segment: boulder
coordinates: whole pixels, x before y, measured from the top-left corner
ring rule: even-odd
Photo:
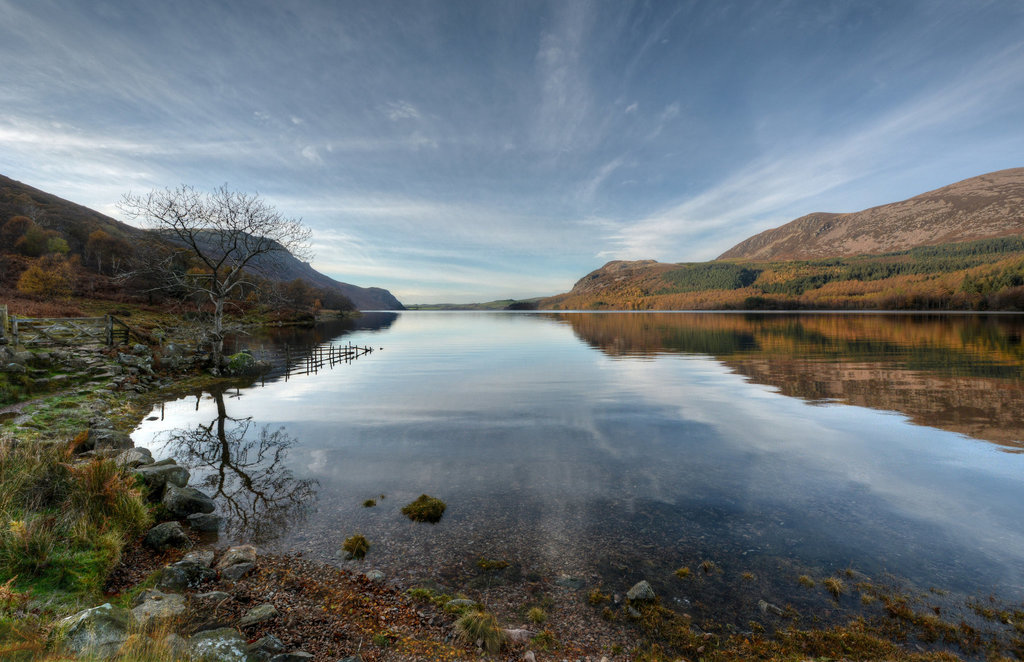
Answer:
[[[115,461],[118,465],[132,469],[142,466],[152,464],[154,460],[151,451],[146,448],[137,447],[122,451],[116,456]]]
[[[502,629],[502,631],[509,641],[516,643],[523,643],[528,642],[535,633],[529,630],[520,628],[521,629]]]
[[[110,429],[102,428],[94,428],[89,430],[87,442],[88,449],[94,449],[98,450],[107,449],[129,449],[133,447],[133,443],[130,436],[126,433]]]
[[[23,374],[27,373],[27,368],[22,364],[17,363],[13,362],[9,362],[3,367],[3,371],[7,373],[14,374]]]
[[[66,651],[78,656],[90,656],[102,659],[111,659],[115,657],[126,639],[133,620],[132,614],[125,609],[107,603],[100,606],[82,611],[58,622],[58,631],[62,646]]]
[[[375,583],[382,583],[385,579],[385,574],[379,570],[374,569],[367,572],[364,575],[367,579]]]
[[[183,547],[190,546],[191,542],[180,523],[176,522],[165,522],[153,527],[146,535],[143,541],[143,544],[155,550],[161,550],[170,547]]]
[[[199,662],[248,662],[248,656],[246,648],[246,641],[239,632],[232,628],[219,628],[198,633],[192,636],[189,641],[189,645],[193,659]]]
[[[267,661],[273,656],[281,653],[285,648],[284,644],[274,635],[267,635],[246,646],[251,658],[261,662]]]
[[[157,591],[148,591],[145,600],[131,611],[136,621],[145,628],[155,627],[167,622],[176,620],[184,616],[186,609],[185,600],[183,596],[176,594]]]
[[[224,552],[221,558],[216,565],[216,568],[221,570],[233,565],[244,563],[251,563],[255,564],[257,557],[257,552],[255,547],[251,545],[242,545],[229,548]]]
[[[313,660],[314,656],[308,652],[300,651],[293,651],[295,652],[282,653],[270,658],[270,662],[308,662]]]
[[[270,620],[276,618],[279,614],[278,610],[271,603],[265,603],[251,609],[239,619],[238,626],[243,628]]]
[[[209,496],[194,488],[182,487],[172,484],[168,484],[164,492],[162,503],[168,511],[175,516],[185,518],[194,513],[212,513],[215,509],[215,504]]]
[[[184,556],[181,560],[199,565],[207,568],[211,567],[215,554],[213,550],[205,549],[192,551],[184,555]]]
[[[204,532],[216,532],[220,530],[223,520],[223,518],[218,515],[210,513],[194,513],[186,518],[190,527],[197,531]]]
[[[652,601],[656,599],[656,594],[650,584],[646,580],[642,580],[636,583],[633,587],[629,589],[626,596],[629,601],[634,602]]]
[[[255,567],[255,563],[238,563],[223,569],[220,573],[221,579],[231,582],[237,581],[252,571]]]
[[[170,591],[181,591],[198,587],[204,580],[211,580],[216,578],[216,572],[197,563],[183,560],[164,567],[161,571],[157,586],[158,588]]]
[[[174,633],[170,633],[161,640],[162,648],[170,654],[171,659],[178,660],[188,659],[189,649],[187,640],[183,637]]]
[[[146,486],[151,495],[162,495],[166,485],[172,484],[178,487],[185,487],[190,479],[190,473],[187,469],[176,464],[172,463],[153,463],[137,468],[135,472]]]

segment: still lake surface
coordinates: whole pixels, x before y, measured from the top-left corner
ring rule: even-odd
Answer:
[[[402,313],[368,313],[358,320],[249,338],[241,342],[266,353],[331,342],[373,346],[376,351],[348,364],[213,394],[197,394],[159,406],[133,433],[134,442],[192,467],[201,489],[214,493],[228,522],[221,541],[255,540],[265,547],[342,563],[339,549],[345,537],[362,532],[373,544],[364,564],[406,579],[430,577],[452,588],[481,586],[480,557],[510,561],[507,581],[576,579],[618,593],[645,577],[670,604],[744,624],[762,599],[803,609],[828,609],[834,603],[796,583],[802,573],[818,579],[851,569],[856,579],[893,583],[913,592],[939,588],[952,599],[993,594],[1017,602],[1024,594],[1024,317],[1003,315],[624,313]],[[398,511],[422,492],[442,498],[449,506],[438,525],[410,523]],[[683,565],[694,570],[706,559],[718,568],[696,581],[680,581],[672,572]]]

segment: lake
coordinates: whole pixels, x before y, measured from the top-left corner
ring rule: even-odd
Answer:
[[[257,541],[262,547],[345,564],[339,547],[350,534],[363,533],[373,545],[363,564],[410,582],[428,577],[452,588],[485,589],[493,582],[548,581],[624,593],[634,582],[646,578],[669,605],[741,625],[759,615],[759,600],[835,616],[860,609],[853,583],[874,582],[939,596],[951,604],[970,596],[1024,599],[1024,317],[1007,315],[627,313],[401,313],[377,313],[308,330],[289,329],[234,341],[279,360],[286,344],[291,363],[309,346],[333,342],[375,348],[356,360],[285,379],[280,369],[255,385],[190,396],[161,405],[133,432],[135,443],[187,465],[229,520],[220,541]],[[441,498],[449,507],[437,525],[408,522],[398,511],[423,492]],[[801,574],[819,581],[840,572],[851,591],[841,602],[798,583]],[[480,558],[510,563],[500,577],[480,567]],[[694,574],[684,581],[673,572],[683,566]]]

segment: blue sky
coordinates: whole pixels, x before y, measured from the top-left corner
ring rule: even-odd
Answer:
[[[752,234],[814,211],[854,211],[904,198],[985,172],[1024,165],[1024,4],[1018,0],[841,0],[649,2],[502,1],[294,2],[280,0],[139,2],[0,0],[0,173],[117,217],[121,194],[186,184],[258,192],[285,214],[302,218],[314,231],[314,267],[342,281],[388,288],[405,303],[482,300],[556,294],[611,259],[705,260]]]

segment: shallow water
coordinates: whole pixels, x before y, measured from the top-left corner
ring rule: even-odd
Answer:
[[[221,540],[257,540],[266,547],[338,561],[341,541],[359,531],[374,545],[365,563],[404,578],[433,577],[450,586],[573,576],[617,592],[646,577],[669,602],[745,624],[761,600],[817,609],[831,606],[826,597],[796,584],[798,574],[819,578],[850,568],[855,578],[894,582],[913,589],[941,588],[957,595],[1024,597],[1024,393],[1024,318],[1018,316],[790,315],[651,313],[502,314],[409,312],[369,314],[357,322],[243,340],[258,353],[326,342],[372,345],[377,350],[350,363],[218,394],[199,394],[158,407],[132,434],[137,444],[191,465],[230,522]],[[439,525],[410,523],[399,509],[422,492],[442,498],[449,506]],[[479,557],[511,561],[512,568],[498,576],[476,567]],[[690,566],[696,579],[681,582],[671,571]],[[708,575],[696,570],[703,559],[719,568]]]

